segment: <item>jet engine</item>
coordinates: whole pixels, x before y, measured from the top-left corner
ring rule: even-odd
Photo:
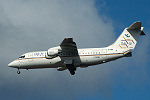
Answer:
[[[53,50],[49,49],[47,52],[47,55],[50,56],[54,56],[58,55],[59,51],[58,53],[58,50]]]
[[[57,57],[61,51],[60,47],[58,46],[59,47],[55,47],[48,49],[47,54],[45,57],[48,59],[51,59]]]
[[[57,67],[58,72],[59,71],[63,71],[67,69],[66,67]]]

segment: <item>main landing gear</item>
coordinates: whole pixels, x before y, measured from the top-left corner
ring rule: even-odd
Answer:
[[[17,75],[18,74],[20,74],[21,73],[18,67]]]
[[[77,68],[73,66],[73,64],[66,64],[66,66],[72,76],[73,74],[74,76],[76,69]]]

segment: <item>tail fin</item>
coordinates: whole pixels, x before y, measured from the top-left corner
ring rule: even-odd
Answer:
[[[135,22],[127,28],[125,28],[121,35],[120,34],[119,38],[110,46],[117,49],[126,49],[133,50],[135,47],[138,39],[140,35],[145,35],[145,33],[143,31],[143,27],[141,27],[141,22]]]

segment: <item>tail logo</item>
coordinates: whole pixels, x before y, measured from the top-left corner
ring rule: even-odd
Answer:
[[[130,35],[129,34],[125,34],[126,37],[130,37]]]
[[[132,39],[125,39],[124,35],[122,41],[121,39],[121,44],[119,45],[121,49],[122,48],[128,48],[132,49],[135,43],[134,42]],[[130,37],[129,34],[125,34],[125,36]]]

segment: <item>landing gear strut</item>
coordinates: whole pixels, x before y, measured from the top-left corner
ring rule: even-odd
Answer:
[[[21,73],[19,69],[18,68],[17,74],[20,74]]]

